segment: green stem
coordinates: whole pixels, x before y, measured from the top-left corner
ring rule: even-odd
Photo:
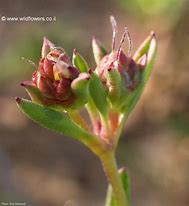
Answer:
[[[116,164],[115,156],[114,152],[110,151],[111,152],[103,152],[105,153],[101,154],[100,159],[104,169],[106,175],[109,182],[112,187],[114,195],[117,205],[118,206],[128,206],[128,201],[125,194],[121,180],[118,173],[117,162]]]

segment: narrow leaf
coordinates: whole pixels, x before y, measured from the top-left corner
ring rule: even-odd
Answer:
[[[62,133],[67,136],[69,136],[81,142],[96,152],[100,149],[98,144],[99,144],[98,140],[93,136],[72,121],[65,113],[56,111],[45,106],[39,105],[27,100],[23,99],[16,97],[17,104],[20,109],[27,117],[31,119],[35,122],[44,127],[54,131],[57,132]]]
[[[129,93],[129,94],[125,100],[125,104],[126,103],[123,108],[123,111],[125,115],[125,118],[127,118],[127,117],[136,104],[142,93],[146,84],[152,69],[152,68],[155,58],[157,47],[155,38],[153,37],[150,42],[150,45],[146,48],[145,52],[147,53],[147,62],[146,66],[141,73],[141,79],[139,84],[135,91]],[[143,51],[144,53],[144,50]]]
[[[130,180],[127,170],[126,172],[126,168],[121,168],[119,171],[121,180],[122,180],[123,187],[126,195],[127,196],[128,204],[131,205],[131,189]]]
[[[150,34],[143,42],[135,53],[133,57],[134,60],[136,61],[141,57],[148,51],[151,44],[151,42],[155,35],[156,34],[152,31]]]
[[[107,114],[107,110],[108,106],[106,98],[107,94],[107,93],[99,78],[96,74],[96,73],[93,72],[91,75],[91,78],[89,86],[89,92],[92,99],[97,108],[103,116],[106,116]]]

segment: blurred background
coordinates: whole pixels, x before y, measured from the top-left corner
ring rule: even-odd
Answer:
[[[189,13],[189,0],[98,0],[94,1],[84,0],[40,0],[28,0],[4,1],[0,0],[0,15],[7,17],[20,17],[27,16],[52,17],[52,21],[0,21],[0,202],[24,202],[28,205],[35,206],[102,206],[107,188],[107,183],[100,164],[95,156],[81,144],[70,139],[42,128],[26,118],[16,107],[14,97],[19,96],[28,98],[24,90],[18,84],[24,80],[29,79],[35,68],[21,60],[21,56],[27,58],[37,63],[39,59],[43,36],[46,36],[57,45],[63,46],[70,56],[75,47],[88,61],[91,67],[95,66],[92,55],[91,44],[92,36],[98,37],[110,50],[111,44],[111,26],[109,22],[109,16],[114,15],[118,22],[120,37],[126,25],[129,29],[134,44],[133,53],[151,30],[155,30],[158,41],[158,52],[154,68],[151,77],[139,102],[130,116],[118,148],[117,156],[120,166],[126,166],[131,177],[132,187],[132,198],[133,206],[189,206],[189,200],[189,84],[189,60],[188,56],[189,38],[189,29],[188,25]],[[127,42],[124,48],[127,49]]]

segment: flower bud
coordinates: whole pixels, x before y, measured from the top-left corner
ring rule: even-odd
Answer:
[[[125,83],[125,88],[132,90],[136,87],[139,82],[139,71],[140,67],[132,58],[128,57],[124,54],[122,50],[121,50],[119,55],[117,51],[113,51],[108,55],[105,56],[100,62],[97,68],[98,73],[100,78],[106,83],[107,83],[107,75],[109,70],[117,70],[120,74],[122,78],[124,85]]]
[[[40,59],[38,69],[33,73],[31,81],[24,81],[21,85],[25,87],[30,96],[33,101],[37,103],[46,105],[50,107],[75,108],[81,106],[85,104],[87,100],[87,94],[89,74],[85,73],[80,74],[79,69],[73,66],[69,57],[62,48],[56,47],[46,38],[44,39],[42,50],[42,58]],[[82,102],[79,94],[82,94]]]
[[[141,81],[142,73],[148,65],[153,54],[155,52],[156,44],[154,36],[154,32],[151,33],[139,48],[132,58],[130,55],[132,45],[131,38],[127,28],[126,28],[122,38],[119,46],[117,50],[115,48],[116,29],[114,23],[112,26],[113,28],[112,51],[101,59],[97,66],[96,71],[101,80],[105,86],[108,90],[108,97],[111,104],[117,107],[117,103],[121,105],[120,97],[123,100],[123,96],[127,95],[132,92],[134,92],[139,85]],[[127,56],[122,49],[122,45],[126,37],[128,38],[129,42],[129,53]]]

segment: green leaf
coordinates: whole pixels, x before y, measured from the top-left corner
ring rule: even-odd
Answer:
[[[39,105],[30,101],[23,99],[16,97],[17,104],[20,109],[27,117],[31,119],[35,122],[44,127],[54,131],[57,132],[61,133],[67,136],[69,136],[81,142],[85,145],[91,149],[96,153],[100,152],[101,148],[100,143],[96,138],[76,124],[68,117],[65,113],[56,111],[45,106]]]
[[[89,92],[92,99],[95,105],[99,111],[104,117],[108,115],[107,114],[108,105],[106,97],[107,97],[107,92],[102,84],[102,83],[96,73],[93,72],[91,75],[91,78],[89,86]]]
[[[76,67],[81,71],[79,72],[87,72],[88,70],[88,65],[84,59],[75,48],[74,50],[72,60],[73,65]]]
[[[150,34],[148,37],[147,37],[139,47],[137,51],[135,53],[133,57],[134,61],[137,61],[139,59],[148,51],[151,44],[153,37],[154,39],[155,34],[152,30]]]
[[[119,171],[119,175],[121,179],[122,183],[125,193],[126,196],[128,201],[129,206],[131,205],[131,201],[130,186],[130,181],[129,176],[125,168],[121,168]],[[106,201],[105,206],[117,206],[116,201],[114,197],[112,188],[109,184],[106,198]]]
[[[132,92],[130,92],[125,100],[125,104],[123,108],[122,109],[123,113],[125,114],[125,118],[127,118],[129,114],[132,110],[138,101],[143,91],[148,79],[152,69],[153,64],[155,59],[157,48],[156,40],[154,36],[151,39],[150,44],[148,41],[147,43],[148,47],[147,48],[145,44],[144,47],[147,50],[144,50],[141,48],[142,53],[146,53],[147,55],[147,62],[146,66],[141,73],[141,79],[139,84],[136,89]]]
[[[120,177],[122,181],[123,187],[126,194],[129,205],[131,205],[131,190],[130,179],[128,173],[125,168],[123,168],[119,171],[120,173]]]

